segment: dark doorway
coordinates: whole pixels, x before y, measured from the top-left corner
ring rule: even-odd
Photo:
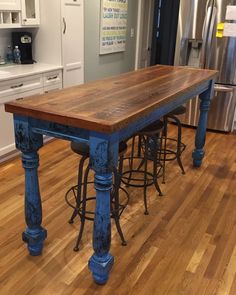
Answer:
[[[179,9],[180,0],[155,0],[154,15],[153,36],[152,40],[151,61],[151,65],[159,64],[174,65],[174,59],[176,39],[178,21]]]

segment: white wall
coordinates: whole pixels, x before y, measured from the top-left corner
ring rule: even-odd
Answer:
[[[101,0],[85,0],[85,82],[86,82],[102,78],[107,76],[116,75],[133,70],[134,70],[135,66],[135,62],[136,38],[131,36],[131,28],[134,28],[135,34],[136,35],[137,20],[138,4],[138,0],[128,0],[128,18],[127,29],[126,50],[122,52],[115,53],[103,55],[99,55],[99,51],[100,17],[100,8]]]

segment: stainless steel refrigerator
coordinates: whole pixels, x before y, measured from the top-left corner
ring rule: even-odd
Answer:
[[[236,5],[236,0],[180,0],[180,6],[175,57],[175,65],[185,65],[193,67],[197,67],[215,69],[219,71],[219,76],[216,82],[214,96],[209,114],[208,124],[208,128],[211,129],[229,132],[233,129],[236,100],[236,37],[223,37],[224,22],[229,23],[236,22],[235,20],[226,20],[226,11],[228,5]],[[187,104],[187,112],[182,118],[182,122],[196,127],[198,119],[199,113],[198,107],[199,103],[199,98],[195,98]]]

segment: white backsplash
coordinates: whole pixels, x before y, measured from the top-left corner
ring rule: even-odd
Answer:
[[[0,56],[5,58],[6,56],[7,46],[10,45],[11,45],[11,34],[12,30],[5,29],[1,29],[0,32]]]
[[[14,30],[14,32],[21,31],[28,32],[32,33],[33,40],[33,44],[34,44],[34,40],[37,29],[27,28],[28,29],[20,28],[22,29],[15,28],[17,29],[0,29],[0,56],[6,58],[7,47],[8,45],[12,45],[11,34]],[[35,51],[34,45],[33,48],[33,58],[35,55],[34,49]]]

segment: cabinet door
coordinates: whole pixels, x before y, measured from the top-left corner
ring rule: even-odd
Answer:
[[[62,0],[62,24],[63,22],[62,31],[62,41],[63,63],[64,68],[63,73],[63,86],[66,87],[72,86],[84,83],[84,6],[82,0]]]
[[[25,26],[36,26],[40,24],[40,15],[39,0],[22,0],[22,25]]]
[[[0,10],[9,10],[13,11],[17,10],[21,10],[21,0],[0,0]]]
[[[43,88],[39,89],[36,89],[22,93],[22,94],[15,95],[3,98],[1,98],[0,103],[0,127],[1,125],[0,132],[0,159],[7,154],[14,151],[15,149],[14,125],[13,122],[13,115],[10,113],[5,112],[4,104],[19,98],[24,97],[35,95],[44,93],[43,92]]]
[[[14,100],[18,97],[16,95],[3,100],[1,98],[0,107],[0,127],[1,125],[0,132],[0,158],[4,155],[5,155],[15,150],[14,132],[13,119],[13,115],[5,112],[4,103]]]

